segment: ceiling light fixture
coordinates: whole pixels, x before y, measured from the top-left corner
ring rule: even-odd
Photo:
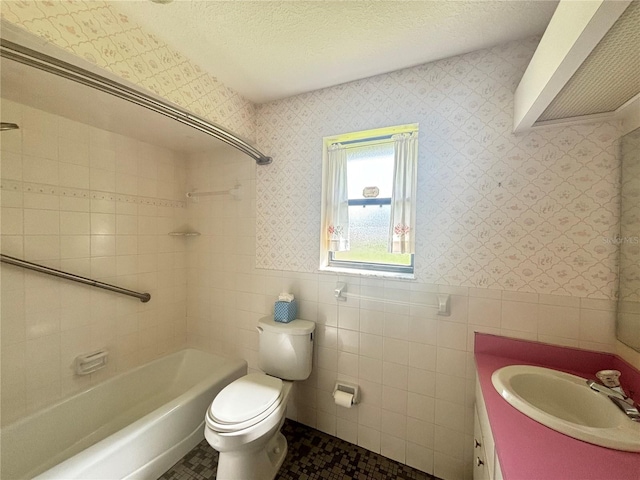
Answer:
[[[151,2],[159,4],[167,4],[173,2],[173,0],[151,0]]]

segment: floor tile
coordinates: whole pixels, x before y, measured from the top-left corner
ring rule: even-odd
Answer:
[[[311,480],[315,479],[326,480],[385,480],[389,479],[412,480],[438,480],[437,478],[364,449],[296,422],[287,419],[282,429],[288,443],[288,454],[275,480]],[[160,480],[208,480],[216,477],[218,453],[204,440],[168,471],[160,477]]]

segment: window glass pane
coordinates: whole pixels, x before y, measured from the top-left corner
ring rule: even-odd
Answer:
[[[334,252],[334,260],[365,262],[401,265],[411,265],[411,254],[392,254],[387,252],[389,226],[390,218],[390,205],[377,206],[349,206],[350,250],[345,252]]]
[[[347,149],[348,173],[348,195],[350,199],[359,199],[363,198],[362,192],[365,187],[378,187],[380,191],[378,197],[381,198],[388,198],[392,197],[393,179],[394,148],[393,143],[384,143],[359,147],[352,147]]]

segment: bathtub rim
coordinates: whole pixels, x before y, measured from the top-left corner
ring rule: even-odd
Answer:
[[[61,478],[57,472],[79,476],[86,467],[84,460],[95,459],[93,463],[97,463],[118,451],[133,438],[138,437],[149,431],[156,422],[190,399],[196,398],[228,377],[245,375],[248,367],[245,360],[221,355],[194,348],[183,348],[120,373],[62,399],[46,407],[3,427],[2,430],[19,428],[20,425],[29,421],[37,421],[37,416],[45,415],[64,403],[93,391],[98,388],[104,388],[120,379],[173,357],[184,357],[191,351],[210,356],[220,360],[213,373],[209,374],[176,397],[125,426],[68,458],[46,469],[34,468],[23,473],[26,477],[40,480],[56,478]],[[149,469],[152,462],[161,459],[169,450],[163,452],[131,473],[126,478]],[[176,446],[196,436],[203,423],[203,422],[185,438],[180,439]],[[187,450],[174,461],[169,467],[185,454]],[[224,367],[223,374],[217,369]],[[203,431],[200,436],[204,439]],[[204,421],[205,410],[202,415]]]
[[[195,348],[189,347],[176,350],[125,371],[121,372],[109,377],[104,380],[75,392],[70,395],[60,399],[55,402],[33,412],[12,422],[0,427],[0,431],[14,428],[15,426],[33,419],[33,417],[49,412],[64,403],[69,401],[74,398],[83,395],[88,394],[98,388],[113,382],[126,375],[132,374],[143,368],[167,359],[172,356],[177,356],[186,352],[193,351],[209,355],[223,359],[230,362],[237,362],[246,364],[246,360],[229,357],[219,354]],[[194,389],[200,382],[192,386]]]

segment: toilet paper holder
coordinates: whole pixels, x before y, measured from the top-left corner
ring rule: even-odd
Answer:
[[[353,395],[352,404],[357,404],[360,400],[360,391],[359,386],[341,382],[337,382],[334,388],[333,395],[335,397],[336,392],[340,391],[349,394]]]

